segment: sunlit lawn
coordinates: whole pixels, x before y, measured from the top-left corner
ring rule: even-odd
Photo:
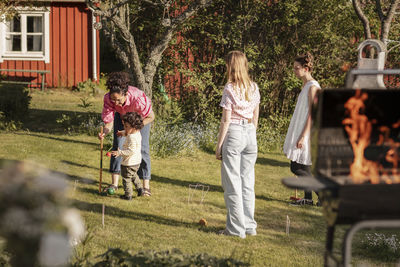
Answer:
[[[281,185],[281,179],[291,175],[288,162],[280,152],[259,154],[256,166],[256,219],[258,223],[257,236],[242,239],[216,235],[217,231],[224,228],[226,214],[222,189],[220,185],[220,162],[214,159],[214,155],[199,151],[195,156],[163,159],[152,158],[152,179],[151,184],[153,196],[149,198],[136,198],[131,202],[119,199],[118,195],[123,193],[122,186],[117,195],[106,197],[98,195],[99,163],[99,142],[96,137],[84,134],[76,135],[69,135],[60,131],[55,120],[63,113],[86,112],[87,109],[77,107],[83,95],[66,91],[33,92],[31,117],[25,125],[29,130],[20,131],[13,133],[0,132],[0,159],[30,160],[39,163],[51,169],[65,174],[71,186],[70,197],[76,207],[80,210],[88,229],[95,236],[88,245],[93,257],[105,252],[109,248],[131,249],[134,253],[143,250],[166,250],[178,247],[184,253],[192,254],[205,252],[216,257],[233,257],[249,262],[255,266],[322,266],[325,243],[326,226],[320,207],[289,207],[289,197],[295,193]],[[370,258],[356,244],[353,254],[357,262],[371,262],[378,265],[383,265],[379,258]],[[89,109],[100,113],[102,97],[98,96],[89,99],[94,105]],[[205,191],[198,190],[189,198],[189,185],[199,184],[206,185]],[[344,227],[338,227],[335,251],[339,255],[341,238],[344,232]],[[104,156],[103,179],[105,183],[111,182],[107,171],[109,159]],[[199,226],[198,222],[202,217],[208,221],[208,227]],[[105,204],[105,226],[102,226],[102,204]],[[286,233],[287,220],[290,220],[290,230]]]

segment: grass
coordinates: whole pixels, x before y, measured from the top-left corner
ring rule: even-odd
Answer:
[[[153,196],[149,198],[136,198],[130,202],[119,199],[118,195],[123,193],[122,187],[115,196],[103,197],[98,195],[99,163],[99,142],[96,137],[83,134],[71,135],[64,132],[54,120],[64,113],[86,112],[89,110],[77,107],[83,94],[61,91],[32,92],[31,112],[24,125],[25,130],[14,132],[0,132],[0,159],[23,160],[33,161],[54,170],[65,174],[71,186],[69,195],[73,205],[80,210],[87,227],[94,237],[86,249],[90,249],[92,259],[110,248],[129,249],[134,252],[145,250],[163,250],[178,248],[184,253],[193,254],[205,252],[216,257],[232,257],[250,262],[254,266],[322,266],[325,243],[326,227],[321,208],[315,207],[292,207],[288,205],[290,196],[295,193],[281,184],[281,178],[291,176],[288,161],[280,152],[259,154],[256,166],[256,218],[258,225],[258,235],[244,239],[215,235],[217,231],[224,228],[226,214],[222,189],[220,185],[220,162],[214,159],[214,155],[200,151],[191,157],[152,158],[152,179],[151,184]],[[380,255],[366,254],[362,246],[355,245],[363,238],[361,234],[356,236],[353,254],[354,262],[379,266],[394,264],[393,260],[385,262]],[[209,185],[209,190],[201,204],[201,191],[196,191],[188,203],[189,185],[198,183]],[[337,228],[335,252],[339,256],[341,239],[346,228],[341,226]],[[102,96],[89,98],[93,105],[89,111],[101,112]],[[104,183],[110,183],[110,176],[107,172],[109,159],[104,156],[103,177]],[[285,234],[287,215],[290,220],[290,235]],[[198,222],[203,217],[209,222],[207,227],[200,226]],[[102,204],[105,205],[105,226],[102,227]]]

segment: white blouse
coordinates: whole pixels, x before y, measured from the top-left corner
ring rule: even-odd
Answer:
[[[220,106],[228,110],[232,110],[231,117],[231,123],[240,123],[240,121],[244,119],[248,120],[253,118],[253,113],[255,109],[260,102],[260,95],[258,85],[254,82],[250,85],[252,86],[251,90],[253,94],[250,101],[246,101],[244,96],[239,96],[231,83],[227,83],[225,86],[220,104]]]

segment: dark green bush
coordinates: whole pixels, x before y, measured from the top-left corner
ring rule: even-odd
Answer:
[[[29,110],[29,106],[31,99],[29,95],[29,91],[25,88],[21,86],[9,85],[0,85],[0,129],[15,130],[21,126],[21,122],[25,119],[27,115]]]
[[[5,115],[6,119],[15,120],[23,120],[28,112],[31,98],[29,95],[29,91],[25,88],[21,86],[9,85],[0,85],[0,110]]]
[[[140,252],[132,256],[128,251],[126,251],[119,249],[110,249],[102,255],[101,254],[102,260],[94,265],[96,267],[121,266],[193,266],[250,266],[249,263],[242,262],[232,258],[217,258],[206,253],[191,255],[183,254],[180,250],[176,249],[161,252],[153,251],[148,251]]]

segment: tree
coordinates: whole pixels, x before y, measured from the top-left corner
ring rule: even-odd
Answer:
[[[362,23],[364,30],[364,35],[365,39],[371,39],[372,37],[370,20],[363,10],[364,9],[373,6],[373,2],[375,2],[374,10],[377,14],[379,19],[380,26],[379,31],[379,39],[387,46],[389,42],[389,34],[392,23],[396,14],[396,10],[400,7],[400,0],[377,0],[373,1],[371,0],[352,0],[353,6],[356,13],[358,17]],[[384,10],[386,9],[386,15]]]
[[[126,69],[132,76],[140,89],[142,89],[150,98],[152,95],[152,86],[154,77],[162,58],[164,52],[173,38],[185,22],[191,19],[199,10],[204,8],[211,4],[212,0],[201,0],[183,1],[179,3],[175,0],[106,0],[102,1],[88,0],[89,5],[100,18],[102,24],[102,28],[116,53],[117,57],[122,61]],[[154,19],[147,32],[147,38],[149,33],[153,34],[142,48],[147,51],[139,51],[137,43],[141,33],[137,31],[137,27],[142,27],[142,34],[144,29],[140,19],[144,12],[150,16],[154,16]],[[171,16],[172,10],[175,11],[176,16]]]
[[[17,13],[17,6],[32,6],[32,5],[34,2],[34,0],[4,0],[0,1],[0,22],[6,20],[8,20],[15,16]]]

